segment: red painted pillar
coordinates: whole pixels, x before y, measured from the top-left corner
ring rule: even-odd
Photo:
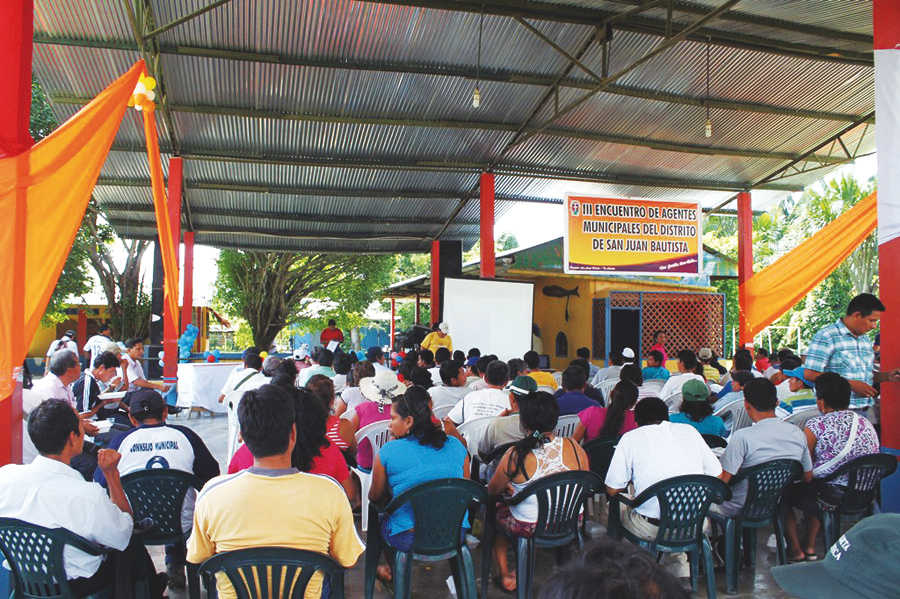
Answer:
[[[396,333],[396,299],[391,297],[391,311],[390,334],[390,348],[393,352],[395,343]]]
[[[78,310],[77,317],[76,341],[79,356],[86,355],[91,355],[87,352],[84,352],[84,348],[87,338],[87,316],[84,310]],[[93,366],[90,364],[89,368]]]
[[[420,296],[417,292],[415,300],[415,325],[419,325],[421,321],[421,307]]]
[[[4,0],[0,5],[0,20],[4,25],[4,32],[0,39],[0,110],[0,157],[14,156],[29,148],[33,142],[29,132],[32,66],[33,0]],[[15,368],[24,357],[27,347],[21,332],[24,327],[24,306],[26,202],[27,198],[23,189],[16,194],[15,204],[4,216],[12,232],[10,245],[5,244],[0,250],[13,255],[13,268],[9,279],[14,284],[0,292],[0,298],[10,310],[12,332],[8,330],[1,341],[11,357]],[[0,398],[0,465],[21,462],[22,440],[22,395],[21,376],[16,376],[12,388],[12,395]],[[19,171],[24,177],[28,170],[28,163],[20,162]],[[0,377],[9,378],[13,372],[0,372]]]
[[[183,333],[188,324],[192,324],[193,300],[194,237],[195,233],[186,231],[183,236],[184,242],[184,263],[182,308],[181,325],[179,331]]]
[[[176,266],[179,262],[178,255],[180,243],[181,231],[182,177],[182,159],[178,157],[172,157],[169,162],[167,205],[169,218],[176,255]],[[178,353],[177,340],[179,336],[178,314],[172,314],[168,302],[164,302],[164,328],[163,343],[164,357],[163,380],[167,383],[174,383],[177,379],[177,373]],[[177,293],[177,290],[167,290],[166,293]]]
[[[495,273],[494,218],[495,214],[495,196],[494,173],[482,172],[480,178],[480,277],[485,278],[495,278]]]
[[[752,217],[751,196],[750,192],[740,192],[737,197],[738,241],[738,281],[740,286],[753,275],[752,230]],[[745,344],[753,341],[748,329],[744,316],[744,311],[746,307],[746,300],[742,286],[739,291],[739,304],[740,308],[739,323],[739,343],[741,347]]]
[[[430,320],[432,325],[439,323],[440,307],[440,242],[437,240],[432,241],[431,258],[431,274],[430,297]]]
[[[895,0],[875,0],[873,6],[874,25],[876,117],[878,121],[876,133],[878,180],[879,295],[887,310],[881,320],[881,371],[900,368],[900,279],[897,275],[897,265],[900,261],[900,173],[897,168],[897,157],[900,153],[900,85],[896,75],[900,70],[900,4]],[[886,382],[881,385],[881,433],[882,451],[900,457],[900,383]],[[882,482],[882,510],[892,512],[900,512],[900,471]]]

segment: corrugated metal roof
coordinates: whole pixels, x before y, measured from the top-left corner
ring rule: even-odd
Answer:
[[[579,60],[597,74],[602,70],[602,47],[593,41],[598,15],[620,13],[641,3],[637,0],[561,0],[559,13],[546,18],[526,3],[483,17],[481,63],[477,63],[480,14],[461,11],[355,0],[233,0],[158,35],[160,81],[167,93],[167,108],[156,111],[163,151],[179,150],[184,159],[185,226],[195,229],[200,243],[293,250],[421,251],[433,236],[463,239],[467,248],[478,238],[478,171],[492,166],[497,172],[496,219],[516,208],[516,199],[556,202],[569,190],[615,196],[696,200],[711,207],[774,173],[874,109],[870,3],[847,0],[747,0],[703,30],[717,37],[710,49],[710,98],[729,106],[712,108],[713,136],[705,139],[706,45],[701,39],[683,41],[615,81],[616,85],[553,120],[550,129],[514,146],[517,130],[533,128],[587,93],[596,80],[513,18],[515,12],[570,54],[587,47]],[[122,3],[117,0],[36,0],[34,71],[51,100],[55,116],[64,121],[141,56]],[[123,234],[153,235],[143,132],[138,114],[128,111],[94,193]],[[665,6],[616,21],[609,49],[610,73],[623,69],[659,45]],[[148,30],[208,6],[208,0],[149,0],[153,21]],[[720,0],[675,0],[675,31],[721,4]],[[847,146],[862,153],[874,151],[874,126],[858,125],[842,138]],[[827,173],[824,168],[783,177],[776,182],[797,188]],[[845,157],[838,144],[818,151],[835,162]],[[470,99],[479,74],[482,106],[473,109]],[[785,191],[757,191],[754,202],[764,202]],[[555,99],[549,92],[557,77],[566,80]],[[811,56],[830,47],[835,56]]]

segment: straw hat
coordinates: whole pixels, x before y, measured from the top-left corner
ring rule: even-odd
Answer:
[[[361,379],[359,385],[361,393],[366,399],[384,404],[391,402],[392,398],[403,394],[407,388],[397,377],[392,371],[386,370],[378,370],[374,377],[368,377]]]

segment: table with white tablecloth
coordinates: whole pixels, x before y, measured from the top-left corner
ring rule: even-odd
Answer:
[[[218,398],[225,383],[234,369],[241,367],[241,362],[217,362],[215,363],[179,363],[177,372],[178,380],[178,390],[177,406],[185,408],[202,408],[217,413],[226,413],[226,406],[218,402]]]

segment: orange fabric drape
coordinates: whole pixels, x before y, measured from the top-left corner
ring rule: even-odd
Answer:
[[[20,365],[53,291],[82,220],[96,181],[122,120],[127,104],[140,75],[145,70],[144,61],[139,61],[125,74],[115,81],[75,115],[46,138],[25,152],[0,160],[0,296],[0,397],[7,396],[12,387],[10,375],[14,366]],[[23,248],[25,273],[16,277],[14,265],[16,256],[21,257]],[[24,208],[24,214],[20,219],[17,207]]]
[[[155,111],[143,110],[143,119],[154,204],[160,248],[164,271],[164,295],[170,314],[177,318],[178,312],[178,265],[167,203],[167,197],[163,177],[157,131],[154,117]]]
[[[877,222],[877,210],[876,193],[874,192],[797,247],[766,268],[754,274],[740,287],[741,339],[751,339],[786,312],[838,267],[875,229]]]

